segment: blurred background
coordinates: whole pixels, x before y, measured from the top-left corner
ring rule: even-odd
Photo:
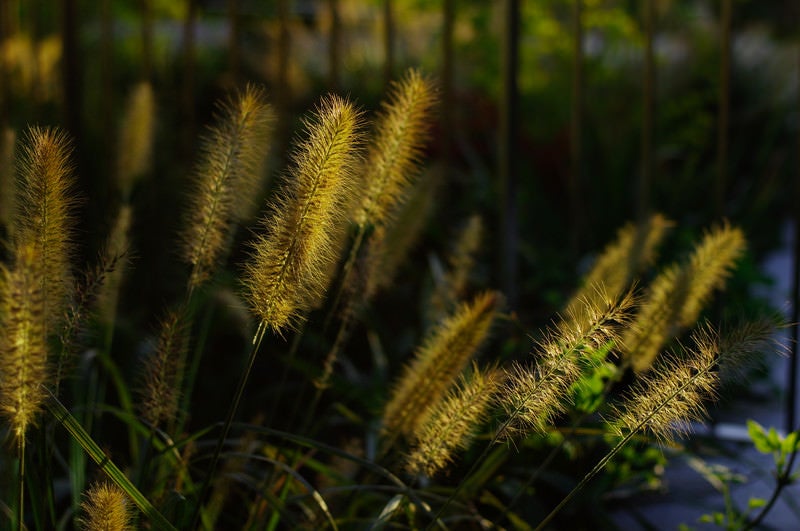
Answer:
[[[149,80],[155,93],[156,122],[153,161],[145,183],[137,187],[138,217],[166,230],[150,231],[145,249],[164,249],[174,218],[175,194],[193,164],[198,135],[212,119],[213,103],[246,82],[263,83],[282,117],[272,150],[272,173],[282,170],[299,118],[327,91],[348,95],[368,112],[376,108],[389,82],[413,66],[438,80],[442,100],[426,163],[444,174],[445,189],[428,236],[447,240],[456,221],[480,212],[491,234],[484,258],[488,283],[504,289],[512,303],[539,315],[547,315],[562,302],[590,258],[622,224],[657,210],[676,222],[679,230],[693,233],[724,217],[747,230],[753,263],[782,242],[781,233],[792,211],[798,155],[797,128],[798,4],[741,0],[553,0],[488,2],[480,0],[196,0],[84,1],[4,0],[1,10],[0,123],[19,131],[27,124],[60,125],[73,136],[79,176],[85,186],[85,226],[89,251],[99,242],[119,200],[112,183],[125,102],[138,81]],[[745,264],[746,281],[766,281]]]

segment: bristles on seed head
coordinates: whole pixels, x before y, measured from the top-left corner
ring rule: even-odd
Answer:
[[[117,155],[117,164],[116,173],[122,197],[127,201],[137,180],[148,172],[152,162],[152,150],[155,140],[156,109],[154,92],[151,84],[145,80],[135,85],[128,97],[120,128]]]
[[[244,281],[250,306],[260,319],[263,327],[279,332],[293,325],[310,309],[318,305],[328,285],[330,270],[339,259],[341,238],[338,233],[345,230],[354,192],[354,168],[357,163],[361,128],[360,114],[351,103],[337,96],[330,96],[323,99],[311,118],[304,121],[308,137],[294,150],[292,167],[262,224],[263,232],[254,242],[252,255],[245,267]]]
[[[572,397],[570,391],[571,386],[577,382],[588,364],[595,362],[594,351],[604,349],[610,344],[617,345],[627,324],[636,301],[630,291],[615,299],[602,292],[591,299],[605,301],[600,306],[586,298],[585,306],[566,316],[547,331],[534,349],[535,361],[532,365],[515,363],[508,369],[503,390],[499,401],[508,416],[499,429],[498,437],[507,440],[533,432],[543,432],[557,415],[565,411]]]
[[[0,299],[0,323],[3,333],[0,337],[0,414],[7,420],[16,439],[23,438],[29,426],[33,424],[44,403],[45,396],[41,386],[48,382],[46,320],[43,289],[41,279],[37,274],[37,266],[41,261],[38,246],[26,242],[15,250],[15,262],[12,269],[0,268],[2,276]]]
[[[183,369],[182,364],[188,344],[185,317],[181,310],[170,311],[162,321],[157,345],[155,349],[144,361],[143,382],[140,388],[139,415],[152,426],[161,426],[175,420],[178,410]]]
[[[255,196],[259,195],[267,147],[267,140],[274,116],[272,109],[264,100],[263,90],[249,84],[235,99],[221,106],[216,125],[208,130],[203,140],[201,158],[196,170],[182,237],[184,258],[192,267],[189,283],[190,289],[194,289],[210,278],[215,267],[223,257],[230,240],[234,222],[239,221],[251,211]]]
[[[392,84],[388,98],[383,104],[377,120],[374,142],[370,145],[363,171],[364,189],[362,202],[355,215],[355,221],[360,225],[372,224],[379,225],[387,222],[398,204],[406,199],[410,186],[416,179],[425,144],[429,135],[432,110],[437,98],[432,82],[421,75],[418,71],[410,69],[399,83]]]
[[[46,316],[49,323],[58,322],[63,316],[67,302],[67,297],[73,285],[70,261],[73,253],[74,209],[76,201],[75,197],[73,169],[70,160],[70,147],[66,135],[55,129],[32,127],[24,134],[22,154],[18,159],[17,213],[14,223],[14,246],[19,248],[32,244],[37,247],[36,254],[40,261],[36,266],[45,296]]]
[[[501,303],[501,296],[495,292],[486,292],[476,296],[473,300],[462,304],[426,337],[411,363],[405,367],[402,375],[393,388],[383,414],[383,432],[389,439],[399,435],[410,436],[431,414],[431,407],[439,402],[459,374],[475,355],[478,349],[486,340]]]
[[[673,264],[656,277],[650,286],[634,323],[625,338],[625,354],[636,372],[642,372],[649,369],[667,342],[696,322],[702,309],[707,303],[714,291],[723,287],[726,280],[730,275],[737,261],[744,253],[746,246],[744,235],[740,229],[725,224],[711,229],[696,246],[688,261],[684,264]]]
[[[483,372],[475,365],[469,379],[462,375],[457,389],[451,389],[443,400],[434,406],[429,416],[413,434],[413,449],[406,459],[406,468],[413,474],[424,472],[430,476],[447,467],[454,459],[455,452],[468,448],[480,424],[484,422],[502,382],[504,372],[492,367]]]
[[[130,531],[134,530],[132,509],[128,498],[122,490],[113,483],[104,482],[92,484],[81,503],[81,515],[78,520],[79,527],[85,531]]]
[[[653,214],[649,219],[638,225],[628,224],[618,231],[616,239],[605,248],[595,261],[593,266],[583,280],[582,286],[567,305],[567,312],[575,310],[581,303],[581,299],[597,295],[596,286],[603,286],[604,291],[612,296],[616,296],[627,290],[632,282],[643,270],[654,262],[656,255],[656,249],[673,223],[660,214]]]

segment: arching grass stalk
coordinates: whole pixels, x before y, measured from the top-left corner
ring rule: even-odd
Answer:
[[[247,363],[240,377],[235,393],[224,422],[223,427],[212,455],[211,462],[207,470],[206,477],[203,483],[198,497],[193,519],[192,529],[197,529],[202,511],[202,506],[208,494],[212,480],[217,468],[222,450],[241,401],[242,396],[254,364],[258,352],[265,334],[264,326],[259,326]]]

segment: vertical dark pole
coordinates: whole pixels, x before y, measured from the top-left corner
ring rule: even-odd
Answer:
[[[384,85],[388,87],[389,83],[393,80],[394,76],[395,60],[395,26],[393,4],[393,0],[384,0],[384,48],[385,52],[384,75]]]
[[[62,64],[63,86],[64,121],[65,127],[72,136],[78,159],[80,159],[81,145],[81,106],[82,100],[81,79],[78,43],[78,23],[77,0],[62,0],[62,41],[63,57]]]
[[[454,119],[453,113],[454,105],[454,68],[453,33],[455,14],[455,0],[443,0],[443,60],[441,77],[442,91],[440,107],[441,111],[441,141],[442,159],[444,171],[444,178],[447,179],[451,170],[452,162]]]
[[[728,154],[729,132],[730,94],[731,43],[732,0],[722,0],[720,26],[721,31],[720,40],[720,73],[718,101],[719,99],[717,142],[717,171],[715,187],[714,208],[715,217],[719,219],[725,215],[726,192],[728,179]]]
[[[800,133],[798,133],[798,165],[795,179],[794,224],[793,290],[792,295],[793,300],[791,321],[793,324],[791,328],[791,348],[789,366],[786,417],[786,433],[793,431],[797,428],[796,408],[797,404],[798,354],[800,335],[800,221],[800,170]],[[800,88],[798,88],[797,99],[798,110],[800,110]],[[800,74],[800,56],[798,56],[798,71]]]
[[[329,87],[331,91],[338,91],[340,87],[341,38],[341,23],[339,9],[339,0],[328,0],[330,18],[329,53]]]
[[[0,1],[0,46],[15,33],[14,26],[14,18],[15,14],[13,1],[10,0],[6,1]],[[9,118],[9,104],[8,73],[5,68],[4,62],[0,62],[0,128],[4,127],[8,124]]]
[[[240,35],[239,0],[228,0],[228,18],[230,30],[228,35],[229,41],[229,69],[231,82],[234,87],[238,85],[240,72],[240,45],[239,47]]]
[[[573,55],[572,104],[570,131],[571,165],[569,188],[569,210],[572,221],[571,234],[571,249],[573,256],[577,256],[579,252],[583,222],[580,193],[583,177],[583,88],[584,80],[583,57],[583,25],[582,20],[583,0],[574,0],[573,25],[574,50]]]
[[[510,308],[515,308],[517,300],[517,231],[517,209],[515,200],[517,189],[516,144],[519,126],[518,109],[518,91],[517,76],[518,72],[519,12],[519,0],[504,0],[503,8],[502,77],[502,93],[500,105],[499,156],[499,178],[501,231],[501,282]]]
[[[153,52],[152,39],[152,14],[150,0],[140,0],[141,30],[142,48],[141,46],[142,58],[141,66],[142,70],[142,79],[147,80],[152,80],[152,56]]]
[[[643,100],[641,149],[642,163],[637,204],[637,218],[640,223],[644,222],[650,211],[650,196],[654,175],[653,152],[653,133],[655,98],[655,63],[653,45],[655,18],[655,0],[644,0],[644,34],[645,40],[643,86]]]
[[[183,124],[182,131],[183,135],[182,148],[186,160],[190,160],[194,141],[195,131],[195,100],[194,87],[196,54],[195,47],[195,23],[197,15],[197,6],[198,0],[187,0],[187,8],[183,26],[183,62],[184,60],[182,91],[182,102]]]
[[[278,34],[275,80],[275,85],[272,92],[275,100],[278,115],[277,132],[278,141],[284,144],[279,147],[281,153],[285,153],[288,148],[290,132],[289,115],[289,104],[290,106],[288,72],[290,49],[289,14],[288,0],[277,0]]]
[[[113,15],[111,8],[111,0],[101,0],[101,48],[99,52],[100,57],[101,85],[100,105],[102,110],[102,138],[107,139],[114,138],[114,125],[113,70],[113,56],[114,38]],[[110,176],[113,165],[109,159],[107,170]]]

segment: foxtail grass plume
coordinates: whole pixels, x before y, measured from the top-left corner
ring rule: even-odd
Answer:
[[[18,162],[17,198],[12,245],[18,248],[33,244],[36,248],[36,256],[40,262],[32,265],[42,285],[44,312],[48,328],[45,333],[52,333],[52,324],[57,323],[63,318],[69,293],[73,286],[71,267],[73,245],[75,194],[69,143],[65,135],[56,129],[32,127],[26,132]]]
[[[418,71],[410,69],[400,81],[392,84],[388,98],[383,104],[375,125],[374,140],[369,147],[364,167],[363,199],[354,219],[362,227],[368,224],[381,225],[387,222],[398,204],[405,200],[419,172],[419,163],[428,137],[432,110],[437,98],[431,81],[423,77]]]
[[[377,293],[391,285],[404,262],[420,238],[426,226],[435,202],[438,179],[433,174],[412,184],[407,201],[398,206],[393,223],[377,227],[368,240],[363,259],[362,270],[364,287],[361,295],[364,302],[371,300]]]
[[[268,138],[274,115],[270,106],[265,103],[262,90],[250,85],[234,99],[221,107],[216,126],[210,128],[203,140],[201,158],[194,175],[194,181],[182,236],[184,258],[193,268],[188,282],[190,290],[196,288],[210,278],[214,269],[225,253],[230,240],[234,222],[240,220],[241,212],[250,212],[250,206],[260,191]]]
[[[0,413],[8,423],[16,440],[23,439],[29,426],[33,425],[44,404],[45,394],[42,385],[49,382],[48,367],[46,321],[43,286],[39,276],[40,250],[33,242],[26,242],[15,250],[15,262],[12,269],[2,268],[0,278],[2,289],[0,301],[0,322],[3,332],[0,336]]]
[[[462,299],[467,289],[470,277],[475,266],[475,256],[481,246],[484,228],[481,216],[473,215],[468,220],[457,236],[452,250],[447,260],[448,267],[437,284],[431,297],[431,311],[436,315],[440,315],[453,307],[456,302]]]
[[[127,256],[130,250],[129,232],[133,219],[133,208],[128,204],[123,204],[117,215],[116,220],[108,237],[104,251],[104,260],[116,266],[110,271],[98,294],[97,311],[99,320],[107,326],[112,326],[115,320],[119,294],[126,270],[127,262]]]
[[[119,132],[116,166],[116,174],[119,187],[123,198],[127,202],[137,180],[144,176],[149,170],[152,163],[152,149],[155,141],[156,127],[156,109],[155,98],[152,86],[148,81],[142,81],[135,85],[128,96]]]
[[[583,280],[582,286],[567,305],[567,312],[573,312],[584,304],[582,299],[592,297],[598,293],[594,286],[602,286],[604,291],[611,296],[615,296],[627,290],[638,275],[655,261],[657,248],[673,223],[660,214],[654,214],[641,224],[628,224],[618,231],[616,239],[605,247]]]
[[[552,328],[546,331],[544,338],[538,342],[532,353],[536,358],[533,366],[516,362],[508,369],[505,384],[499,401],[508,416],[498,431],[498,438],[507,440],[533,432],[544,432],[557,415],[566,411],[571,397],[570,389],[594,360],[593,352],[607,348],[610,342],[617,347],[622,334],[628,323],[636,301],[630,291],[618,297],[596,296],[586,302],[586,306],[577,310],[575,315],[567,315]]]
[[[188,340],[184,318],[181,309],[168,312],[161,322],[158,342],[153,352],[148,355],[144,362],[142,383],[139,389],[139,414],[144,421],[154,427],[163,426],[176,421],[180,396],[182,367]]]
[[[328,96],[322,100],[312,117],[304,122],[308,138],[294,150],[291,167],[278,196],[272,203],[269,215],[262,221],[263,233],[254,241],[251,259],[246,263],[244,279],[249,305],[260,320],[258,336],[268,329],[278,333],[295,324],[309,310],[319,304],[341,252],[339,232],[345,229],[354,193],[354,169],[358,161],[358,148],[361,135],[360,115],[351,103],[337,96]]]
[[[501,301],[500,295],[495,292],[486,292],[478,295],[471,301],[463,303],[447,318],[428,334],[411,363],[406,366],[401,376],[392,389],[382,416],[383,433],[391,440],[398,435],[410,437],[431,415],[431,408],[439,402],[488,337],[491,326],[498,312]]]
[[[649,370],[659,353],[669,341],[696,322],[702,309],[715,290],[722,288],[738,260],[745,251],[746,244],[744,236],[740,229],[724,224],[709,230],[696,247],[686,263],[670,265],[654,279],[649,287],[633,325],[624,336],[625,357],[637,373]]]
[[[502,382],[503,372],[495,368],[490,368],[484,371],[475,366],[468,378],[462,374],[459,384],[456,389],[451,389],[443,400],[434,406],[426,421],[415,430],[413,436],[413,449],[406,459],[406,468],[413,474],[423,473],[432,476],[453,462],[457,451],[462,451],[468,448],[477,430],[486,418]]]
[[[133,516],[131,504],[128,498],[122,490],[114,484],[109,482],[93,483],[85,494],[81,504],[81,514],[77,521],[79,528],[83,531],[133,531],[135,528],[133,524]]]
[[[14,208],[14,154],[14,149],[16,138],[16,132],[10,128],[4,128],[0,133],[0,226],[4,227],[7,232],[11,232],[11,224]]]
[[[691,339],[693,346],[680,353],[672,353],[662,357],[651,372],[639,376],[621,404],[610,415],[612,428],[620,437],[632,432],[645,431],[660,439],[669,441],[688,432],[692,421],[703,421],[706,415],[706,402],[715,398],[720,376],[729,370],[736,372],[739,368],[752,365],[751,360],[757,354],[776,350],[774,326],[766,320],[744,324],[723,337],[706,324],[693,331]]]

